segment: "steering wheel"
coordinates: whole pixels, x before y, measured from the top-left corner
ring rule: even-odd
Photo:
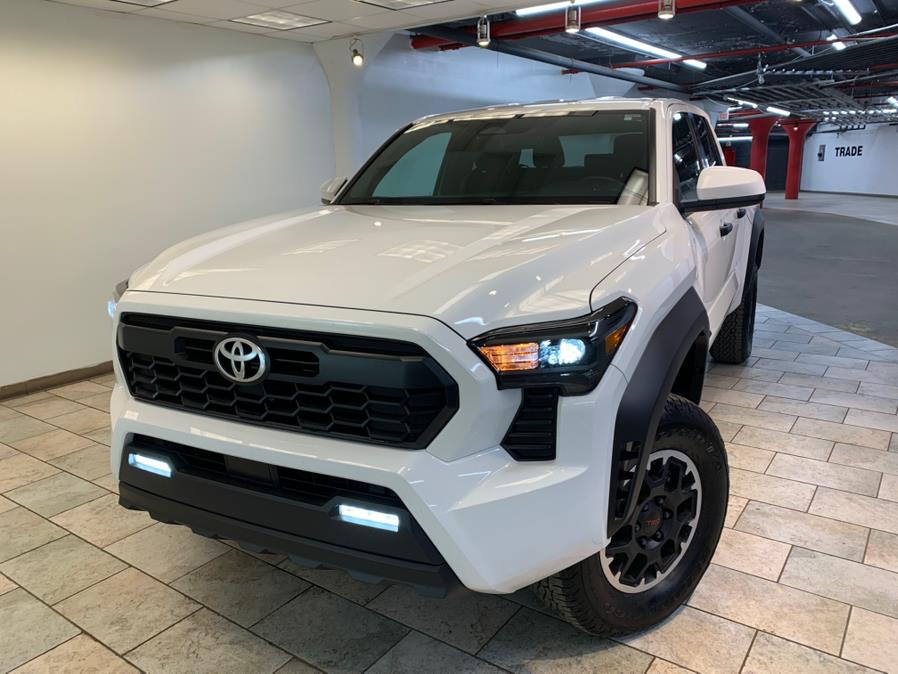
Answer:
[[[624,181],[608,176],[584,176],[580,182],[584,184],[587,190],[592,193],[599,193],[613,195],[620,194],[625,186]]]

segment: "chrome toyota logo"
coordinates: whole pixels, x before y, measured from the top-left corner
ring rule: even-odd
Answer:
[[[220,341],[216,346],[214,352],[214,361],[220,373],[230,381],[240,384],[249,384],[260,380],[267,374],[268,364],[266,355],[261,346],[248,339],[240,337],[229,337]]]

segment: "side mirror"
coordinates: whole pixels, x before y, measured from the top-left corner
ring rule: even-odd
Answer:
[[[339,192],[346,183],[347,179],[345,176],[333,178],[323,183],[320,188],[320,195],[321,203],[325,205],[331,204]]]
[[[699,174],[696,200],[682,203],[681,208],[684,213],[746,207],[761,204],[766,196],[766,188],[763,177],[755,170],[726,166],[707,167]]]

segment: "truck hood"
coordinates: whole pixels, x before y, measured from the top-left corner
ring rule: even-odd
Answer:
[[[664,232],[656,207],[639,206],[331,206],[261,218],[196,237],[171,248],[131,276],[130,290],[233,298],[417,314],[438,318],[467,338],[497,326],[582,315],[589,311],[590,292],[600,281],[637,250]]]

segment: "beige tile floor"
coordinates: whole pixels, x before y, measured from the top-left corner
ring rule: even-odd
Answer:
[[[109,471],[107,406],[112,378],[103,377],[0,403],[0,671],[297,672],[329,671],[414,672],[712,672],[898,671],[898,349],[766,307],[760,310],[755,350],[746,367],[711,366],[704,404],[728,442],[732,476],[728,519],[714,563],[688,604],[657,629],[608,642],[585,636],[541,609],[527,590],[506,598],[459,591],[444,600],[425,599],[404,588],[361,584],[338,571],[305,571],[281,557],[250,554],[118,507]]]

